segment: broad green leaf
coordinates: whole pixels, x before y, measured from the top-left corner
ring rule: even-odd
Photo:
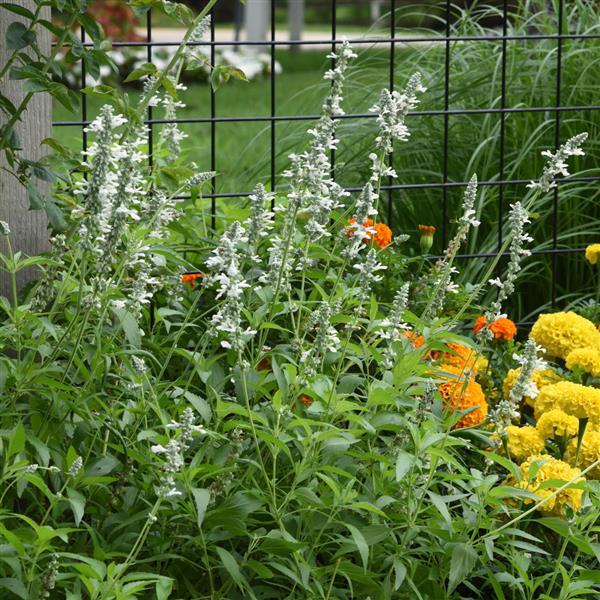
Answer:
[[[78,527],[83,517],[85,510],[86,499],[81,493],[74,489],[68,487],[67,491],[67,495],[74,517],[75,523]]]
[[[142,77],[150,75],[151,76],[156,75],[158,70],[156,66],[152,63],[144,63],[139,67],[138,67],[131,72],[124,81],[126,83],[136,81]]]
[[[5,38],[7,47],[12,50],[16,50],[24,48],[34,43],[36,38],[35,33],[29,30],[23,23],[14,21],[8,26],[6,31]]]
[[[396,461],[395,474],[396,481],[398,482],[402,480],[415,463],[415,456],[404,451],[400,450],[398,453]]]
[[[449,593],[455,590],[458,585],[469,575],[475,566],[478,560],[478,554],[471,545],[463,543],[458,543],[454,545],[452,552],[449,575],[448,590]]]
[[[215,548],[221,560],[221,562],[225,569],[235,582],[237,584],[240,586],[245,582],[245,580],[240,570],[237,562],[233,556],[225,549],[221,547],[217,546]]]
[[[363,569],[366,574],[369,557],[369,548],[366,540],[364,536],[360,530],[353,525],[346,523],[346,526],[349,530],[360,554],[363,565]]]
[[[210,498],[210,493],[208,489],[196,488],[191,489],[195,502],[197,514],[197,524],[200,529],[202,526]]]

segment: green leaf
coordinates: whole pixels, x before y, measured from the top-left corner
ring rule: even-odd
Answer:
[[[141,344],[141,334],[139,325],[133,315],[127,310],[119,308],[113,308],[113,312],[117,317],[120,323],[126,338],[133,347],[138,348]]]
[[[43,195],[39,191],[33,184],[30,179],[27,183],[27,191],[29,203],[29,210],[39,210],[45,207],[46,202]]]
[[[87,95],[92,96],[104,98],[110,97],[112,98],[116,98],[117,92],[115,88],[111,86],[104,84],[94,86],[90,86],[82,89],[81,92]]]
[[[195,503],[197,512],[197,524],[199,528],[201,528],[206,512],[210,498],[210,493],[208,489],[192,488],[192,494],[194,498]]]
[[[113,455],[107,455],[96,460],[85,470],[85,477],[96,477],[108,475],[120,465],[120,462]]]
[[[463,543],[458,543],[454,545],[452,552],[449,577],[448,592],[452,592],[472,571],[478,560],[478,554],[471,545]]]
[[[397,559],[395,558],[393,562],[393,566],[395,574],[394,590],[398,590],[402,584],[405,578],[407,573],[407,569],[405,565]]]
[[[0,581],[0,588],[3,588],[23,599],[26,600],[30,597],[25,587],[21,581],[17,579],[13,578],[2,578]]]
[[[79,21],[92,40],[96,42],[100,42],[104,38],[104,34],[101,26],[96,19],[86,14],[81,14],[79,17]]]
[[[237,562],[233,556],[226,550],[222,547],[216,546],[215,548],[221,560],[221,562],[225,569],[234,581],[234,582],[240,586],[244,583],[245,580],[240,570]]]
[[[235,67],[228,65],[218,65],[213,68],[210,79],[211,84],[213,91],[217,91],[222,84],[227,82],[232,78],[245,82],[249,82],[243,71]]]
[[[14,50],[24,48],[34,43],[36,38],[34,31],[29,31],[27,27],[22,23],[18,22],[12,22],[7,28],[5,36],[6,43],[8,48]]]
[[[363,569],[366,574],[368,562],[369,556],[369,548],[366,540],[364,536],[361,531],[354,526],[346,522],[346,526],[349,530],[360,554],[363,565]]]
[[[47,199],[44,207],[51,227],[53,231],[59,233],[67,229],[68,225],[64,217],[62,210],[51,200]]]
[[[75,523],[78,527],[84,515],[86,501],[84,496],[76,490],[69,487],[66,491],[72,511],[74,516]]]
[[[23,451],[25,447],[25,443],[26,435],[24,427],[21,421],[13,430],[9,440],[8,448],[7,453],[7,457],[10,457]]]
[[[149,75],[151,76],[156,74],[158,71],[157,67],[152,63],[144,63],[139,67],[133,70],[127,77],[124,81],[126,83],[138,80],[142,77]]]
[[[33,13],[26,8],[22,6],[10,3],[6,3],[2,2],[4,3],[0,3],[0,7],[13,13],[17,14],[26,18],[33,21],[35,17]]]
[[[415,456],[404,451],[400,450],[397,457],[396,464],[395,473],[396,481],[398,482],[402,480],[415,463]]]

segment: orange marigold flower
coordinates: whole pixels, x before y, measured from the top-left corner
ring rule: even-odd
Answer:
[[[421,236],[432,236],[434,235],[436,231],[436,227],[434,226],[425,225],[419,224],[418,226],[419,232]]]
[[[444,401],[445,407],[450,408],[455,411],[459,410],[462,411],[473,409],[467,414],[463,416],[454,426],[454,428],[474,427],[484,422],[487,416],[488,407],[484,393],[480,384],[469,378],[466,378],[460,369],[451,365],[444,365],[440,368],[448,373],[449,377],[438,384],[438,389]]]
[[[303,406],[307,408],[311,406],[313,404],[314,400],[309,396],[303,393],[300,397],[300,401]]]
[[[393,235],[391,230],[385,223],[376,223],[375,225],[371,219],[366,219],[363,224],[364,227],[371,227],[375,229],[373,237],[374,242],[382,249],[391,244]],[[371,234],[367,233],[362,241],[368,244],[371,238]],[[353,236],[354,230],[349,228],[346,233],[347,237]],[[349,220],[349,225],[351,225],[357,221],[353,218]]]
[[[181,281],[183,284],[187,284],[191,287],[193,287],[196,281],[196,280],[204,278],[204,274],[199,272],[194,272],[192,273],[185,273],[181,275]]]
[[[374,240],[377,245],[381,248],[385,248],[391,244],[392,240],[392,231],[386,224],[382,223],[377,223],[374,225],[375,231]]]
[[[478,357],[475,351],[471,348],[462,344],[454,342],[450,342],[446,344],[448,352],[432,351],[432,358],[435,360],[439,358],[444,365],[450,365],[466,373],[471,373],[473,376],[477,370],[476,365]]]
[[[418,225],[420,237],[420,246],[423,253],[428,253],[433,245],[433,239],[436,229],[434,226],[422,225]]]
[[[505,317],[501,317],[492,322],[489,328],[495,339],[507,341],[513,340],[517,332],[516,324],[511,320]],[[473,327],[473,331],[476,333],[480,332],[488,323],[484,315],[478,317]]]
[[[424,343],[426,339],[422,336],[417,334],[413,331],[405,331],[404,335],[412,344],[415,349],[420,348]]]

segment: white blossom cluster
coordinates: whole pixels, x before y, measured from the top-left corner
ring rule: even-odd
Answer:
[[[341,233],[348,238],[349,242],[342,252],[342,255],[349,260],[354,260],[365,246],[364,241],[370,239],[375,235],[376,231],[372,224],[372,217],[376,215],[377,211],[374,206],[377,196],[374,191],[372,184],[369,181],[363,188],[356,202],[354,213],[350,222]]]
[[[119,161],[127,156],[127,149],[119,143],[119,134],[116,130],[128,121],[121,115],[115,115],[112,107],[106,104],[101,110],[99,116],[84,130],[97,136],[86,151],[81,153],[87,158],[81,165],[89,170],[88,177],[80,180],[76,185],[75,193],[80,199],[80,207],[73,212],[73,216],[82,218],[79,230],[79,244],[83,250],[102,255],[105,237],[109,230],[109,223],[113,201],[119,186]]]
[[[221,341],[221,345],[225,348],[231,348],[239,352],[257,332],[248,327],[244,329],[242,322],[242,314],[244,290],[250,287],[241,270],[240,246],[249,242],[242,224],[236,221],[230,227],[222,236],[218,245],[213,251],[207,262],[211,275],[209,282],[219,283],[216,299],[223,298],[224,301],[212,318],[213,335],[220,335],[224,337]]]
[[[584,132],[569,139],[554,153],[549,150],[545,150],[541,154],[548,159],[543,171],[542,175],[539,181],[532,181],[527,187],[544,192],[547,192],[556,187],[555,177],[559,175],[566,177],[570,175],[568,168],[567,159],[571,156],[582,156],[586,153],[579,147],[587,140],[588,134]]]
[[[384,368],[391,369],[395,363],[396,355],[394,346],[394,342],[398,341],[406,332],[411,330],[410,325],[404,321],[404,314],[407,308],[409,300],[410,283],[407,282],[402,285],[395,294],[389,316],[379,322],[380,329],[377,332],[378,337],[388,342],[383,351],[383,359],[382,364]]]
[[[211,24],[211,15],[206,15],[196,26],[191,32],[189,36],[187,41],[191,43],[198,43],[202,42],[203,38],[210,28]],[[186,48],[186,52],[190,50],[189,48]]]
[[[181,142],[188,137],[178,126],[176,121],[177,115],[177,109],[186,107],[184,103],[173,98],[170,94],[166,93],[163,97],[161,102],[164,109],[164,117],[168,122],[162,128],[159,139],[159,143],[165,146],[172,156],[178,156],[181,151]],[[187,89],[183,84],[177,84],[173,81],[173,85],[178,90],[183,91]]]
[[[516,419],[520,416],[519,406],[524,396],[535,398],[540,393],[532,378],[535,371],[546,369],[547,363],[538,355],[545,351],[532,340],[528,340],[524,347],[522,355],[514,354],[513,359],[520,364],[520,372],[508,396],[498,402],[491,413],[490,420],[494,425],[497,433],[501,438],[505,436],[506,428]]]
[[[431,301],[427,317],[434,317],[443,309],[446,293],[458,293],[458,285],[452,281],[452,276],[458,273],[458,269],[452,263],[462,244],[466,239],[470,228],[479,226],[480,222],[476,217],[475,202],[477,195],[477,176],[473,175],[468,184],[464,194],[461,215],[458,220],[457,232],[448,245],[444,257],[437,265],[437,276],[434,284],[435,288],[434,296]]]
[[[182,492],[177,489],[175,479],[175,475],[182,470],[185,463],[184,458],[184,452],[188,449],[195,433],[203,435],[207,433],[206,428],[195,424],[195,416],[193,410],[189,407],[184,410],[182,415],[181,422],[171,421],[167,428],[171,430],[180,430],[179,437],[170,439],[166,445],[156,444],[151,447],[151,451],[155,454],[164,455],[165,460],[161,467],[162,473],[157,491],[159,496],[165,498],[173,498],[182,496]]]
[[[330,90],[323,103],[322,115],[315,127],[308,130],[311,139],[307,150],[299,154],[290,154],[290,167],[282,173],[290,182],[291,189],[288,193],[285,206],[279,206],[274,209],[285,214],[280,234],[272,237],[267,271],[260,279],[261,283],[270,284],[277,290],[288,289],[290,277],[294,270],[293,238],[295,231],[296,216],[303,214],[308,216],[304,231],[311,242],[330,235],[328,228],[331,212],[342,205],[341,200],[349,194],[333,180],[330,158],[330,151],[334,150],[338,141],[335,137],[336,122],[334,117],[343,114],[341,106],[343,85],[347,68],[351,59],[356,56],[347,42],[343,42],[338,52],[329,56],[336,61],[334,68],[326,72],[324,78],[332,82]]]
[[[273,213],[269,210],[273,195],[267,192],[262,184],[258,183],[249,197],[251,209],[250,215],[244,223],[246,234],[252,255],[252,260],[258,263],[260,259],[256,255],[257,246],[262,239],[268,236],[269,232],[273,227]]]
[[[379,133],[375,141],[376,148],[384,153],[390,153],[393,149],[394,140],[404,141],[408,140],[410,133],[404,122],[409,111],[415,108],[418,104],[417,94],[425,92],[426,88],[422,85],[420,73],[416,72],[410,78],[403,92],[394,91],[390,92],[387,88],[381,91],[379,101],[370,108],[370,112],[376,113]]]
[[[387,267],[381,264],[377,258],[377,252],[374,248],[370,248],[366,254],[364,260],[358,260],[353,266],[358,275],[358,297],[362,303],[367,302],[369,299],[373,284],[380,282],[384,277],[377,273],[386,269]]]
[[[496,298],[485,313],[486,325],[478,332],[489,339],[494,338],[490,328],[493,322],[500,318],[505,317],[501,312],[503,302],[514,292],[516,280],[521,269],[521,259],[531,255],[531,251],[525,248],[525,244],[532,242],[533,238],[525,231],[525,226],[531,222],[527,212],[520,202],[512,203],[508,221],[511,238],[509,262],[503,280],[498,277],[488,281],[492,285],[498,287],[498,293]]]
[[[314,333],[314,339],[308,349],[303,350],[300,357],[300,363],[302,367],[302,373],[299,378],[302,385],[306,385],[310,379],[316,375],[321,362],[324,357],[326,352],[338,352],[341,343],[338,332],[331,322],[332,315],[339,310],[339,306],[335,303],[333,307],[328,302],[322,302],[318,309],[312,312],[307,323],[307,330]]]

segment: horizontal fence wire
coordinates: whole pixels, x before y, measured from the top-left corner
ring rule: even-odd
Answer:
[[[276,191],[277,124],[286,122],[313,121],[320,119],[319,114],[278,115],[277,96],[276,49],[299,46],[308,47],[326,47],[333,52],[344,40],[363,48],[387,45],[389,49],[389,89],[393,91],[398,51],[408,44],[443,45],[444,52],[443,79],[443,109],[411,111],[408,118],[439,117],[443,119],[442,158],[440,166],[440,180],[415,183],[393,183],[391,176],[380,186],[387,198],[387,219],[392,228],[393,205],[404,201],[403,190],[441,189],[442,247],[447,243],[450,225],[448,191],[453,188],[464,188],[468,181],[452,181],[449,174],[448,158],[450,150],[450,119],[456,116],[497,115],[499,120],[498,149],[498,178],[479,181],[479,186],[492,186],[498,189],[496,252],[463,253],[456,256],[460,260],[494,258],[503,245],[503,224],[506,219],[505,187],[530,184],[530,179],[506,178],[506,116],[512,114],[546,113],[554,121],[554,143],[557,148],[561,139],[561,114],[600,110],[600,104],[563,106],[561,90],[564,42],[568,40],[600,40],[600,33],[565,33],[564,0],[556,2],[557,31],[553,33],[509,34],[509,3],[504,0],[497,10],[502,22],[501,30],[489,35],[452,35],[452,2],[447,0],[442,1],[444,25],[439,35],[398,35],[396,15],[397,0],[389,0],[389,34],[342,38],[338,36],[338,0],[330,0],[330,36],[317,39],[276,40],[276,0],[270,0],[267,39],[256,41],[215,39],[216,18],[213,10],[209,39],[188,43],[189,46],[203,46],[209,49],[211,65],[215,63],[215,52],[218,47],[257,47],[268,50],[270,71],[269,114],[245,116],[217,116],[217,96],[209,84],[210,116],[191,116],[171,119],[157,118],[150,107],[144,121],[148,128],[149,161],[151,165],[153,148],[153,125],[174,124],[210,124],[210,170],[217,172],[219,143],[217,125],[223,123],[266,123],[269,129],[269,179],[271,190]],[[451,107],[450,79],[453,44],[478,42],[500,43],[500,92],[497,106],[470,109]],[[547,106],[509,106],[507,91],[507,42],[556,41],[556,73],[554,102]],[[548,247],[534,249],[531,254],[549,257],[551,272],[550,300],[553,307],[557,304],[557,274],[559,257],[583,252],[584,248],[559,248],[559,213],[560,190],[562,182],[581,183],[600,181],[600,176],[575,176],[559,181],[552,195],[552,229]],[[146,61],[153,62],[153,49],[179,46],[180,42],[153,39],[153,22],[151,9],[146,16],[146,41],[112,41],[112,48],[146,48]],[[211,202],[211,226],[216,227],[217,201],[247,197],[253,192],[241,190],[218,193],[214,176],[210,182],[210,191],[202,196]],[[58,120],[53,122],[54,127],[80,127],[82,131],[82,148],[87,148],[86,126],[90,124],[87,95],[82,93],[80,120]],[[347,121],[372,119],[377,116],[371,112],[339,115],[333,118]],[[85,63],[81,60],[81,86],[86,88],[87,80]],[[81,43],[88,48],[94,45],[81,30]],[[335,152],[331,151],[332,173],[335,177]],[[346,191],[353,193],[361,191],[359,187],[345,187]],[[442,256],[428,256],[434,261]],[[177,199],[185,199],[191,196],[182,195]]]

